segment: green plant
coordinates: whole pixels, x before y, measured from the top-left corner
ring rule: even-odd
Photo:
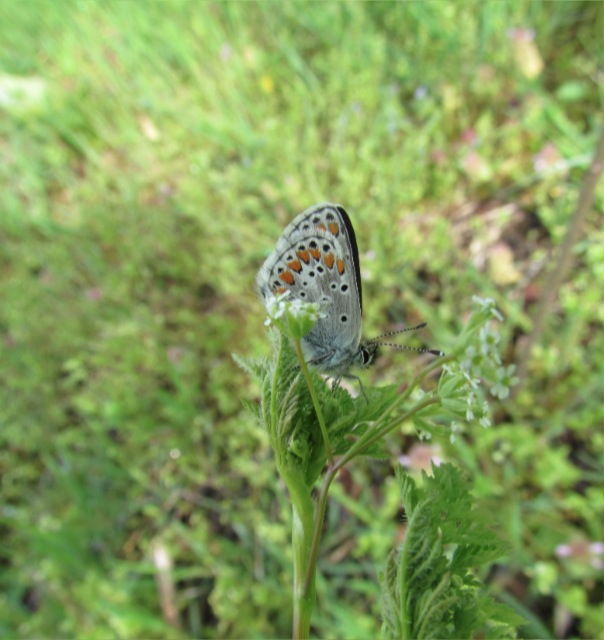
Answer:
[[[414,639],[433,638],[470,638],[477,631],[483,631],[486,638],[515,637],[515,626],[523,623],[524,619],[483,593],[483,586],[473,573],[476,567],[492,563],[506,551],[506,544],[487,526],[485,514],[475,508],[473,499],[460,472],[451,463],[440,466],[432,465],[432,477],[423,473],[423,486],[418,486],[410,476],[396,469],[407,520],[407,529],[403,545],[391,553],[382,579],[383,595],[384,635],[388,638]]]
[[[501,374],[494,336],[489,330],[491,317],[501,318],[491,301],[476,300],[479,304],[450,355],[427,366],[399,395],[395,386],[367,389],[359,399],[338,388],[331,391],[304,361],[300,341],[320,318],[318,305],[285,300],[281,297],[268,304],[269,318],[281,330],[272,334],[274,354],[271,360],[236,360],[261,383],[261,405],[246,404],[268,432],[279,474],[289,490],[292,509],[294,575],[293,598],[293,638],[308,638],[315,599],[315,578],[329,490],[340,469],[361,455],[383,456],[382,444],[384,437],[411,419],[423,434],[443,433],[462,420],[473,420],[477,413],[483,426],[488,426],[486,402],[478,397],[479,377],[490,381],[491,391],[503,398],[511,373]],[[495,559],[505,549],[492,532],[478,526],[469,494],[451,466],[445,467],[420,491],[409,477],[399,472],[403,501],[410,519],[409,535],[398,558],[407,559],[397,563],[393,554],[384,580],[385,628],[389,637],[433,637],[435,628],[451,637],[469,637],[487,622],[495,620],[498,634],[513,633],[512,624],[520,621],[501,605],[488,605],[479,590],[479,582],[469,573],[472,568]],[[420,386],[429,373],[444,365],[445,369],[437,388],[425,393]],[[446,562],[444,552],[446,545],[457,544],[452,563]],[[317,497],[313,499],[315,485],[326,465]],[[421,572],[410,568],[409,557],[420,562]],[[475,615],[467,614],[473,607],[481,611]],[[443,526],[443,510],[449,514]]]

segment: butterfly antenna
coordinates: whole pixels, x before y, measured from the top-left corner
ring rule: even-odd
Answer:
[[[427,326],[427,322],[423,322],[415,326],[397,330],[387,332],[369,340],[369,342],[375,342],[384,338],[390,337],[402,333],[416,331],[421,329]]]
[[[416,347],[385,342],[379,342],[371,341],[371,344],[376,344],[380,346],[390,347],[399,350],[407,350],[414,351],[420,353],[429,353],[433,355],[441,357],[445,355],[443,351],[426,348]]]
[[[428,353],[441,357],[445,355],[443,351],[426,348],[421,348],[387,342],[381,342],[381,339],[407,332],[417,331],[427,326],[426,321],[414,326],[384,333],[368,341],[367,343],[390,347],[399,350],[408,350],[420,353]]]

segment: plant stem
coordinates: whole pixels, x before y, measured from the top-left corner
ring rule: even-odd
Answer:
[[[293,639],[300,640],[309,637],[310,622],[315,600],[315,582],[320,543],[329,489],[339,470],[349,461],[402,422],[425,407],[438,402],[438,398],[427,398],[416,404],[413,408],[399,416],[377,422],[376,428],[362,438],[341,458],[335,463],[318,399],[301,348],[300,340],[293,340],[303,373],[305,377],[324,439],[329,463],[314,510],[310,494],[291,490],[299,486],[295,479],[284,477],[290,489],[293,509],[292,538],[294,557],[294,600]],[[407,399],[416,385],[433,369],[440,365],[434,365],[415,379],[392,407],[394,409]]]
[[[333,454],[329,440],[328,433],[321,410],[316,392],[311,380],[309,371],[303,355],[300,340],[294,338],[294,345],[311,397],[319,423],[322,433],[325,445],[327,458],[330,468],[334,463]]]
[[[439,402],[438,397],[429,397],[419,402],[406,412],[400,415],[384,420],[382,424],[378,422],[373,429],[364,434],[346,453],[338,462],[337,467],[340,468],[354,458],[361,454],[374,443],[380,440],[391,431],[413,415],[426,407]]]
[[[313,502],[309,493],[303,496],[299,491],[294,497],[292,493],[292,541],[294,561],[293,610],[293,625],[292,636],[294,640],[301,640],[309,638],[310,623],[315,601],[315,576],[316,560],[311,563],[311,542],[314,526],[314,513]]]
[[[279,376],[279,367],[276,365],[273,375],[271,384],[270,419],[270,424],[269,435],[271,439],[271,443],[274,451],[277,455],[279,451],[277,444],[277,417],[278,413],[277,408],[277,392]],[[279,362],[281,358],[283,347],[283,338],[280,333],[277,358],[277,362]]]
[[[309,637],[311,617],[314,607],[316,594],[315,583],[318,552],[317,525],[316,521],[320,512],[315,510],[310,490],[306,491],[306,487],[302,478],[291,478],[284,474],[284,478],[289,487],[292,504],[292,541],[294,562],[293,609],[293,628],[292,635],[295,640],[302,640]],[[334,465],[333,454],[329,440],[327,430],[317,395],[306,363],[302,352],[300,340],[293,340],[303,374],[305,378],[321,430],[330,470]],[[323,520],[321,515],[321,524],[318,528],[319,538]]]
[[[338,462],[335,466],[329,467],[323,481],[318,498],[315,510],[314,527],[306,574],[304,581],[304,589],[309,591],[314,584],[319,548],[326,508],[328,492],[331,484],[342,465]]]
[[[403,421],[426,407],[438,402],[438,398],[427,398],[417,404],[411,409],[402,415],[391,420],[381,427],[377,427],[366,440],[361,439],[343,456],[332,466],[328,468],[320,490],[315,511],[314,526],[312,541],[304,585],[305,590],[309,590],[314,584],[314,580],[321,536],[329,489],[338,472],[343,466],[397,426]]]

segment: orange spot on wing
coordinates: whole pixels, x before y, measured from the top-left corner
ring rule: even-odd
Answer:
[[[277,287],[273,289],[273,294],[278,295],[285,293],[288,291],[286,287]]]
[[[329,230],[334,236],[338,236],[340,231],[339,229],[339,225],[336,223],[329,223],[328,226]]]
[[[338,273],[341,275],[343,274],[345,270],[345,266],[344,262],[340,259],[337,259],[336,261],[336,265]]]
[[[324,255],[324,261],[327,267],[330,269],[332,268],[335,260],[334,254],[330,252]]]
[[[319,229],[323,231],[327,231],[327,229],[324,224],[320,223],[315,225],[315,228]]]
[[[310,261],[310,256],[308,250],[303,250],[305,251],[297,251],[296,254],[302,261],[308,264]]]
[[[294,277],[291,271],[285,271],[279,275],[280,279],[287,284],[292,285],[294,284]]]
[[[302,270],[302,266],[299,260],[291,260],[293,261],[289,262],[287,266],[292,270],[298,273]]]
[[[320,250],[316,249],[311,249],[310,252],[311,256],[317,260],[319,260],[321,255],[321,254]]]

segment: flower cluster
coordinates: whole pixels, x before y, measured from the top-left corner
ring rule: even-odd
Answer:
[[[276,296],[269,297],[265,302],[265,307],[269,316],[265,322],[267,326],[272,324],[278,328],[283,334],[293,339],[299,340],[309,333],[319,319],[327,317],[325,313],[321,312],[319,303],[306,303],[298,299],[292,299],[288,291]]]
[[[487,428],[491,426],[490,413],[485,391],[488,390],[491,395],[501,400],[505,399],[510,394],[510,388],[518,382],[518,378],[514,375],[515,365],[504,366],[498,350],[501,337],[492,321],[503,319],[493,300],[474,297],[473,300],[477,307],[468,325],[471,329],[461,339],[458,364],[452,363],[443,367],[444,373],[439,386],[439,393],[444,404],[449,410],[454,418],[450,435],[451,442],[455,442],[456,434],[462,432],[464,423],[477,421],[480,426]]]

